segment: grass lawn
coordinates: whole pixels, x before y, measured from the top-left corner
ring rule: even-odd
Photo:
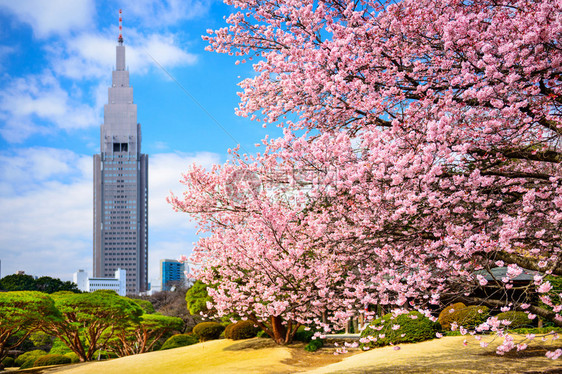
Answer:
[[[218,340],[170,350],[154,352],[107,361],[86,363],[48,368],[32,371],[37,374],[116,374],[131,373],[136,374],[227,373],[274,373],[278,374],[301,373],[331,373],[348,374],[371,373],[523,373],[531,374],[546,373],[562,373],[562,359],[554,360],[547,359],[544,354],[547,349],[562,348],[560,340],[543,342],[539,338],[525,350],[520,352],[511,352],[503,357],[495,354],[495,347],[500,341],[492,341],[490,337],[483,337],[490,342],[490,346],[484,350],[473,337],[466,337],[467,345],[463,344],[465,337],[452,336],[414,344],[405,344],[400,346],[400,350],[395,350],[391,347],[379,348],[364,352],[358,350],[344,355],[333,355],[334,348],[325,348],[313,353],[304,351],[302,344],[286,347],[275,346],[270,340],[257,338],[239,341],[225,340]]]

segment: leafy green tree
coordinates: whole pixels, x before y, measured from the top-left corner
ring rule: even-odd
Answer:
[[[149,300],[139,299],[130,299],[134,302],[140,306],[146,314],[151,314],[155,313],[155,310],[153,305]]]
[[[17,347],[24,342],[29,335],[44,324],[49,323],[53,323],[60,319],[60,314],[56,308],[53,301],[48,295],[34,291],[17,291],[15,292],[0,292],[0,362],[7,355],[8,351]]]
[[[46,333],[56,336],[70,348],[73,352],[77,354],[81,361],[90,361],[97,349],[105,349],[106,345],[116,332],[132,323],[138,322],[143,310],[129,298],[118,296],[115,292],[102,290],[91,293],[76,294],[63,292],[52,295],[56,307],[63,317],[57,321],[43,325],[42,330]]]
[[[0,290],[7,291],[33,291],[37,290],[35,280],[32,276],[24,274],[12,274],[0,279]]]
[[[155,344],[166,334],[172,332],[178,332],[182,330],[184,322],[181,318],[167,316],[156,314],[143,314],[138,323],[131,323],[130,325],[116,331],[115,338],[110,341],[109,345],[119,356],[123,356],[147,352],[152,350]]]
[[[48,276],[44,276],[35,280],[36,290],[50,294],[60,291],[69,291],[78,293],[81,291],[77,287],[77,285],[72,282],[68,281],[63,281],[57,278],[53,278]]]
[[[208,285],[198,280],[197,280],[189,290],[187,291],[186,296],[187,307],[189,311],[192,315],[196,315],[202,313],[206,313],[209,311],[207,307],[207,302],[211,302],[212,298],[208,294],[207,289]]]

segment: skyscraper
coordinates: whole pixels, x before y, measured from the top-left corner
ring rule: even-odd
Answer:
[[[108,103],[104,107],[104,122],[101,126],[100,154],[94,155],[94,192],[93,277],[112,277],[118,268],[125,269],[127,276],[126,290],[129,295],[147,291],[148,282],[148,155],[141,153],[141,127],[137,120],[137,108],[133,101],[133,89],[129,83],[129,74],[125,62],[125,50],[121,30],[121,10],[118,18],[120,22],[118,44],[116,48],[116,67],[112,74],[112,85],[108,90]]]

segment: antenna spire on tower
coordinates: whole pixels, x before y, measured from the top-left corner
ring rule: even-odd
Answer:
[[[119,45],[123,45],[122,27],[122,11],[120,8],[119,13],[119,35],[118,39]]]

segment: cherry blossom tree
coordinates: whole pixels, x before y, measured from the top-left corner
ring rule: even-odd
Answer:
[[[234,155],[234,162],[207,172],[195,167],[184,177],[188,190],[183,199],[171,197],[176,209],[196,214],[202,229],[212,234],[200,242],[194,258],[205,265],[201,275],[206,283],[221,282],[213,297],[218,310],[236,309],[239,296],[235,291],[251,282],[244,295],[249,298],[267,293],[251,281],[289,291],[282,277],[299,277],[313,290],[306,296],[306,307],[288,318],[305,322],[331,308],[331,316],[348,316],[349,309],[375,304],[422,310],[453,300],[527,312],[531,321],[537,316],[561,326],[559,298],[550,297],[552,287],[544,275],[562,276],[560,237],[562,217],[561,150],[561,63],[562,5],[554,0],[491,1],[411,0],[387,4],[377,1],[239,1],[226,1],[240,10],[227,18],[228,27],[208,32],[209,50],[237,55],[242,63],[254,60],[256,75],[241,82],[241,100],[237,113],[267,125],[274,124],[285,128],[283,138],[263,141],[265,150],[254,157]],[[237,169],[255,173],[265,185],[256,192],[255,180],[244,187],[252,193],[225,191]],[[297,249],[311,254],[313,272],[304,273],[299,261],[285,255]],[[257,279],[260,265],[293,259],[275,268],[281,276]],[[525,286],[512,282],[523,272],[531,270],[535,279]],[[503,334],[503,323],[491,319],[481,327]],[[505,277],[494,278],[492,268],[506,267]],[[514,348],[508,336],[498,352]],[[248,304],[239,312],[251,316],[254,307]],[[244,260],[250,272],[234,270]],[[228,286],[223,288],[224,272],[231,272]]]

